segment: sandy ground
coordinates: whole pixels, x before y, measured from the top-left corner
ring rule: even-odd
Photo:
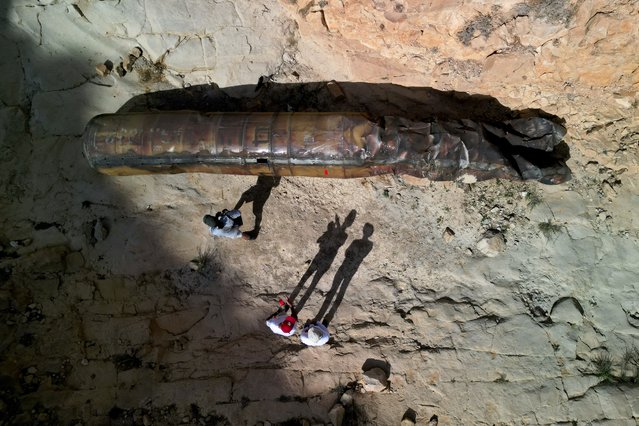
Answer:
[[[14,1],[0,5],[3,80],[0,84],[0,154],[2,187],[0,225],[0,424],[338,424],[341,411],[344,424],[396,425],[410,408],[421,425],[437,414],[440,424],[636,424],[639,417],[638,369],[639,285],[636,89],[589,100],[587,86],[576,83],[573,109],[567,115],[573,179],[564,185],[546,186],[533,182],[434,182],[399,176],[346,180],[286,177],[270,186],[254,177],[202,175],[110,177],[97,174],[83,159],[80,134],[91,116],[118,110],[192,108],[206,110],[290,107],[295,110],[339,110],[322,82],[341,76],[350,108],[375,112],[494,114],[498,110],[453,103],[454,96],[428,90],[429,77],[352,83],[364,74],[342,60],[341,41],[329,34],[329,45],[312,31],[323,28],[319,10],[292,12],[292,2],[243,3],[195,1],[123,4],[115,1]],[[320,348],[307,348],[296,338],[275,337],[264,324],[280,297],[296,290],[305,301],[299,319],[328,318],[331,341]],[[247,231],[260,219],[259,237],[253,241],[213,239],[201,221],[202,215],[235,206],[244,196],[241,209]],[[145,52],[126,76],[98,76],[94,67],[109,59],[117,65],[135,45]],[[363,369],[380,365],[391,375],[384,390],[363,387]],[[458,63],[440,89],[465,87],[471,77]],[[353,49],[373,62],[399,54],[389,47],[375,52]],[[258,77],[272,74],[277,84],[255,92]],[[513,109],[524,109],[503,100],[498,90],[486,94]],[[545,111],[561,115],[562,95]],[[333,64],[326,61],[333,41],[337,46]]]

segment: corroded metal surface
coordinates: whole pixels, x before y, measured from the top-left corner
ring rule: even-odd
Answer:
[[[228,113],[160,112],[99,115],[90,121],[84,133],[84,152],[92,167],[103,173],[114,175],[197,172],[225,174],[287,176],[311,176],[335,178],[351,178],[393,173],[405,174],[437,180],[452,180],[466,174],[473,175],[479,180],[495,178],[540,180],[545,183],[560,183],[570,178],[570,172],[556,152],[566,130],[549,120],[539,117],[510,120],[497,126],[480,123],[469,120],[418,122],[388,116],[376,124],[360,113]]]

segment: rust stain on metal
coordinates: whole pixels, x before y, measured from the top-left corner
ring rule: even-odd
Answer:
[[[494,178],[517,179],[533,179],[548,183],[560,183],[570,178],[570,171],[554,152],[566,132],[561,126],[542,118],[518,119],[496,126],[465,120],[450,122],[417,122],[395,117],[386,117],[377,124],[360,113],[247,113],[158,112],[152,113],[108,114],[95,117],[88,123],[84,135],[84,152],[91,166],[102,173],[113,175],[198,172],[222,174],[354,178],[386,174],[404,174],[436,180],[453,180],[466,174],[474,176],[479,180]]]

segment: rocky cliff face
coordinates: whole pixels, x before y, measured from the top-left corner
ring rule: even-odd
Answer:
[[[501,1],[489,6],[482,2],[353,0],[257,2],[188,0],[155,2],[16,0],[0,4],[0,67],[5,77],[0,85],[0,201],[0,331],[0,419],[6,424],[249,424],[288,423],[397,425],[408,408],[423,425],[436,413],[441,424],[519,424],[594,423],[635,424],[639,415],[638,365],[639,283],[637,156],[638,141],[639,11],[636,1]],[[97,175],[82,158],[80,135],[88,119],[96,114],[152,108],[337,110],[343,102],[361,111],[407,115],[475,114],[493,116],[503,110],[542,112],[565,121],[573,180],[558,186],[516,182],[430,182],[408,177],[383,177],[352,180],[285,178],[269,186],[250,177],[199,175],[108,177]],[[300,320],[329,316],[330,344],[315,348],[272,334],[263,321],[277,306],[277,297],[297,289],[305,301]],[[235,206],[240,200],[246,230],[258,225],[256,241],[212,239],[200,219],[204,214]],[[319,82],[338,80],[343,92]]]
[[[593,140],[626,144],[636,136],[637,120],[636,111],[639,58],[633,47],[638,34],[636,3],[631,1],[559,1],[499,2],[495,3],[456,1],[365,1],[292,3],[288,9],[298,16],[302,44],[323,58],[320,70],[338,79],[384,82],[390,81],[410,86],[423,86],[494,96],[507,106],[516,109],[540,108],[564,118],[570,128],[573,147],[583,147],[584,160],[620,162],[609,152],[620,148],[594,147]],[[608,129],[603,136],[592,135],[603,128]]]

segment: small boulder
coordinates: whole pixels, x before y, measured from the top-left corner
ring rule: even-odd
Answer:
[[[340,398],[340,402],[346,407],[353,405],[353,401],[354,399],[352,390],[347,390],[349,391],[344,392]]]
[[[125,76],[127,72],[125,69],[123,62],[122,62],[116,67],[116,71],[118,75],[118,76],[123,77]]]
[[[412,409],[408,408],[404,414],[401,421],[400,426],[414,426],[416,423],[417,413]]]
[[[139,47],[135,47],[130,50],[129,55],[134,57],[136,59],[140,58],[142,56],[143,50]]]
[[[128,72],[132,71],[133,67],[133,63],[134,63],[136,58],[131,55],[127,55],[123,60],[122,65],[123,68]]]
[[[104,77],[110,74],[110,70],[108,68],[105,64],[98,64],[95,69],[98,75]]]
[[[505,238],[501,232],[493,230],[489,230],[480,241],[476,245],[477,250],[482,254],[487,257],[495,257],[506,249],[506,242]]]

